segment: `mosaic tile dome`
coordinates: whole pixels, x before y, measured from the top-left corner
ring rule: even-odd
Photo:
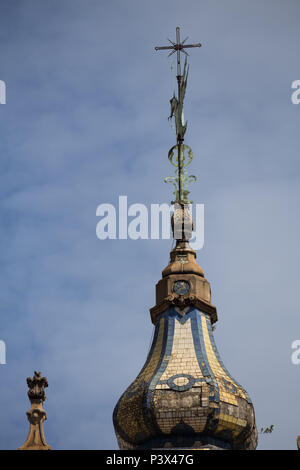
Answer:
[[[257,444],[257,434],[253,404],[247,392],[231,375],[223,364],[214,340],[212,324],[217,320],[216,308],[210,303],[210,285],[195,260],[196,254],[185,244],[179,244],[171,253],[171,260],[156,288],[157,298],[156,306],[150,309],[152,320],[155,325],[153,341],[145,364],[138,376],[121,397],[114,410],[113,419],[116,434],[120,449],[186,448],[191,449],[211,448],[218,449],[255,449]],[[188,283],[190,287],[187,293],[184,289],[177,294],[173,288],[182,282]]]

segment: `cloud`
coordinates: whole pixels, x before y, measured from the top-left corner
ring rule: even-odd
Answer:
[[[101,241],[96,238],[96,207],[102,202],[117,203],[119,195],[128,195],[128,204],[168,202],[172,198],[170,187],[162,179],[173,172],[166,156],[176,137],[167,120],[173,80],[166,54],[154,52],[154,45],[165,44],[167,35],[172,39],[178,23],[193,42],[203,42],[203,48],[191,52],[191,65],[185,112],[188,121],[187,142],[196,154],[189,170],[199,178],[191,190],[194,202],[205,204],[205,245],[197,258],[212,286],[213,300],[220,314],[215,338],[227,368],[246,387],[254,401],[258,426],[276,425],[272,435],[261,438],[261,448],[294,448],[299,429],[296,392],[299,388],[298,368],[290,362],[292,340],[298,339],[299,322],[297,292],[299,223],[297,218],[299,203],[299,108],[290,102],[292,80],[298,79],[299,2],[242,2],[190,1],[188,7],[179,1],[151,2],[106,2],[75,0],[41,2],[30,0],[23,3],[10,1],[1,3],[1,79],[7,83],[7,104],[0,107],[1,143],[1,225],[0,229],[2,282],[0,289],[1,309],[0,338],[7,343],[7,365],[1,367],[0,415],[0,449],[16,449],[26,439],[26,377],[39,369],[48,377],[46,437],[54,448],[84,449],[117,448],[110,416],[119,396],[136,376],[146,358],[152,331],[148,309],[154,305],[154,287],[167,263],[171,241]]]

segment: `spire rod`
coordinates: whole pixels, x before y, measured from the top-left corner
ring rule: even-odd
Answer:
[[[178,95],[176,98],[175,93],[170,101],[171,107],[171,112],[169,119],[175,118],[176,134],[177,144],[170,149],[168,157],[172,165],[176,167],[175,173],[176,177],[166,177],[165,182],[174,184],[176,201],[172,201],[173,204],[177,203],[181,205],[192,203],[188,198],[189,191],[186,189],[190,182],[196,181],[196,177],[193,175],[188,176],[185,167],[193,160],[193,153],[190,147],[184,144],[184,137],[188,123],[184,123],[183,105],[187,83],[189,68],[187,64],[187,58],[188,54],[185,49],[190,48],[201,47],[201,43],[193,44],[185,44],[188,37],[181,41],[180,38],[180,28],[176,27],[176,43],[168,39],[171,44],[170,46],[159,46],[155,47],[155,51],[164,50],[171,50],[169,57],[177,51],[177,73]],[[181,71],[180,53],[184,53],[186,56],[182,75]],[[175,150],[177,150],[177,157],[173,159]],[[187,152],[187,157],[184,153]]]

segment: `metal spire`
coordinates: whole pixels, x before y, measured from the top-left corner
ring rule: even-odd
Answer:
[[[189,191],[187,190],[187,186],[191,181],[196,181],[196,177],[192,175],[188,176],[185,167],[193,160],[193,154],[191,148],[183,143],[187,125],[184,121],[183,106],[189,69],[187,65],[187,58],[188,54],[185,49],[190,48],[201,47],[201,43],[193,44],[185,44],[188,37],[181,42],[180,39],[180,28],[176,27],[176,43],[168,39],[172,45],[155,47],[155,50],[171,50],[170,56],[176,52],[177,52],[177,71],[178,95],[176,98],[175,93],[170,101],[171,107],[171,113],[169,119],[175,118],[177,144],[170,149],[168,157],[172,165],[176,166],[175,177],[166,177],[164,182],[170,182],[174,185],[175,189],[174,193],[176,198],[172,203],[187,204],[191,203],[188,198]],[[181,71],[180,53],[184,53],[186,56],[184,66],[183,75]],[[177,155],[174,162],[174,151],[177,150]],[[187,150],[187,161],[185,154]]]

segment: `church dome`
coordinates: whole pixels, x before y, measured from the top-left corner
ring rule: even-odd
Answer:
[[[250,397],[243,387],[233,378],[224,365],[216,346],[213,334],[213,324],[217,319],[216,309],[210,302],[210,289],[208,281],[200,274],[182,272],[180,265],[184,256],[195,258],[195,252],[186,248],[176,249],[170,254],[172,269],[162,271],[164,276],[156,286],[157,304],[150,311],[155,327],[152,344],[144,366],[138,376],[122,395],[114,410],[113,421],[120,449],[175,448],[207,448],[232,449],[255,449],[257,444],[257,433],[253,406]]]

